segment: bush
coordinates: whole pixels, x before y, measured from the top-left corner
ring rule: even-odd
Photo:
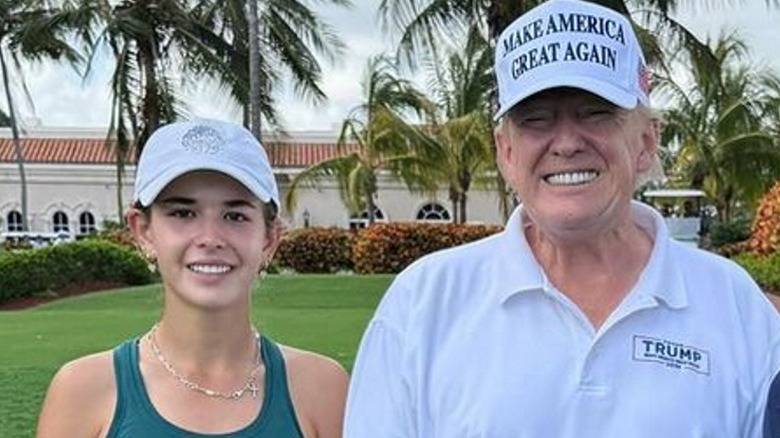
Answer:
[[[337,228],[312,227],[292,231],[283,238],[277,251],[274,265],[290,268],[300,273],[332,273],[344,270],[353,270],[352,257],[353,233],[348,230]]]
[[[777,181],[771,189],[763,195],[759,203],[752,226],[750,238],[747,245],[749,250],[757,254],[767,254],[780,252],[780,181]]]
[[[762,256],[747,252],[732,257],[733,259],[747,270],[755,280],[765,291],[780,294],[780,251],[767,256]]]
[[[356,238],[353,251],[354,257],[355,271],[362,274],[379,273],[398,273],[415,260],[424,255],[435,251],[473,241],[493,234],[501,230],[501,226],[491,225],[434,224],[423,223],[378,223],[360,231]]]
[[[60,290],[78,283],[106,281],[124,285],[138,285],[150,283],[154,278],[146,263],[137,252],[126,247],[108,242],[92,240],[71,242],[33,249],[0,252],[0,301],[47,292],[56,294]]]
[[[750,237],[750,221],[746,218],[739,218],[726,222],[716,222],[711,225],[709,229],[709,234],[710,246],[717,249],[725,245],[729,245],[744,241]]]
[[[117,226],[112,226],[112,227],[104,229],[96,233],[88,235],[83,239],[88,240],[98,240],[111,242],[128,248],[135,249],[136,245],[135,241],[130,230],[125,227]]]

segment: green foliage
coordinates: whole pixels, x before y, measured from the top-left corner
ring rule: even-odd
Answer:
[[[750,235],[750,221],[746,218],[743,217],[725,221],[716,222],[711,225],[709,232],[710,245],[714,248],[719,248],[725,245],[745,241]]]
[[[147,284],[153,280],[152,274],[148,269],[145,261],[134,250],[108,242],[88,240],[32,249],[5,251],[0,254],[0,301],[43,293],[56,293],[66,287],[81,283],[99,281],[109,281],[129,285]]]
[[[434,224],[403,222],[375,224],[359,232],[354,245],[353,254],[356,272],[363,274],[374,273],[397,273],[403,269],[419,257],[437,250],[459,245],[485,237],[500,231],[501,227],[492,225]]]
[[[674,152],[674,166],[670,174],[671,179],[683,185],[703,189],[717,208],[719,218],[728,221],[743,204],[752,210],[768,185],[780,176],[780,150],[772,136],[772,119],[765,114],[772,100],[777,98],[763,81],[771,81],[772,74],[759,75],[757,69],[744,63],[745,43],[734,35],[725,35],[712,42],[703,50],[696,49],[686,53],[686,69],[680,71],[690,73],[690,77],[675,81],[669,78],[663,78],[658,89],[662,93],[668,93],[673,102],[665,117],[666,122],[662,144],[668,144]]]
[[[749,252],[744,252],[732,258],[747,270],[755,280],[765,291],[769,292],[780,293],[780,251],[767,256],[762,256]]]
[[[281,267],[288,267],[300,273],[332,273],[344,270],[352,270],[353,266],[352,259],[352,247],[354,234],[348,230],[337,228],[312,227],[295,230],[284,237],[276,253],[276,259]]]
[[[86,237],[85,239],[97,240],[110,242],[131,249],[135,249],[137,246],[130,230],[123,226],[119,225],[112,225]]]
[[[387,56],[377,56],[369,60],[362,85],[363,91],[362,102],[350,110],[348,117],[343,121],[336,146],[335,156],[312,165],[297,174],[290,182],[283,201],[286,211],[294,211],[297,203],[297,194],[301,186],[314,183],[323,178],[335,178],[344,204],[351,213],[368,212],[369,223],[373,223],[375,211],[374,199],[378,191],[377,176],[384,170],[414,191],[434,191],[438,186],[428,170],[430,158],[419,151],[424,145],[414,141],[417,129],[406,120],[406,115],[413,113],[420,117],[430,113],[434,105],[409,81],[398,77],[397,65]]]

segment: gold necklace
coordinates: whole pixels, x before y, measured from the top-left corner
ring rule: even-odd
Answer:
[[[252,398],[257,398],[257,395],[261,388],[257,386],[256,382],[257,376],[262,364],[260,350],[259,346],[255,343],[257,349],[256,360],[256,365],[249,375],[243,387],[235,391],[228,393],[223,392],[206,388],[184,377],[176,371],[163,355],[156,341],[156,332],[159,324],[155,324],[149,332],[146,337],[155,355],[169,373],[188,389],[201,393],[209,397],[220,398],[230,400],[240,400],[247,392],[251,392]],[[254,338],[259,341],[259,335],[253,327]]]

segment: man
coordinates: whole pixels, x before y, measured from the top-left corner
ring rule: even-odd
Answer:
[[[643,57],[629,19],[609,9],[582,1],[552,0],[521,16],[502,33],[496,45],[496,70],[500,106],[495,136],[499,169],[522,201],[499,235],[423,258],[398,275],[379,306],[364,335],[353,372],[346,417],[346,438],[383,437],[759,437],[766,389],[780,362],[780,318],[748,275],[732,262],[671,240],[658,212],[631,199],[634,186],[656,163],[657,121],[649,107],[647,74]]]

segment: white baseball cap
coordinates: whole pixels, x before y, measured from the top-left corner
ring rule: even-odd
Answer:
[[[232,123],[208,119],[195,119],[187,121],[175,122],[161,127],[152,134],[146,143],[138,162],[135,178],[134,199],[143,206],[149,206],[166,186],[176,178],[188,172],[200,170],[210,170],[223,173],[233,178],[242,184],[263,202],[273,201],[279,207],[279,195],[274,175],[266,153],[259,141],[245,127]]]
[[[499,108],[495,116],[496,121],[517,103],[538,92],[557,87],[572,87],[582,89],[597,95],[623,108],[632,109],[639,103],[649,106],[649,80],[644,57],[630,22],[624,15],[606,7],[580,0],[549,0],[522,15],[504,30],[498,38],[495,53],[495,70],[497,79]]]

